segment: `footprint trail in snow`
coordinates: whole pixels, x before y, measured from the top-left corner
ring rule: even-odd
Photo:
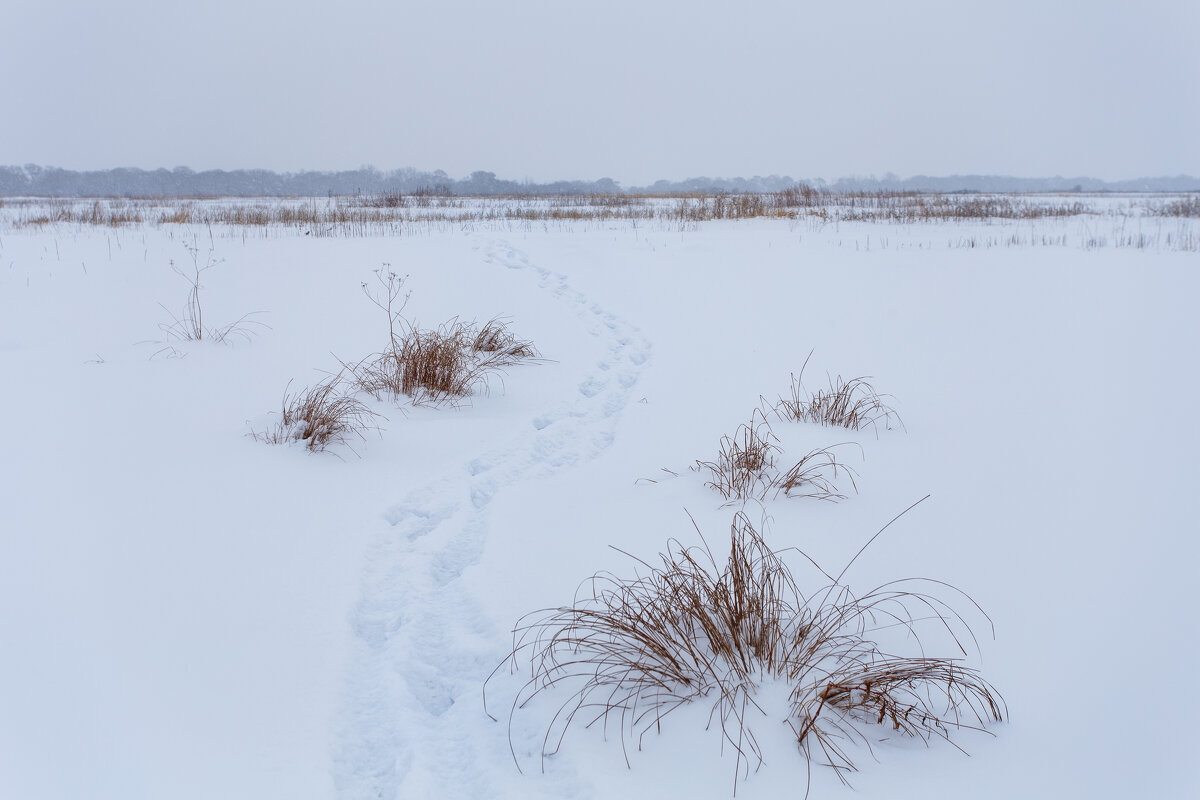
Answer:
[[[552,475],[595,457],[613,442],[618,414],[630,401],[631,391],[649,357],[649,343],[631,326],[571,287],[566,276],[530,263],[526,255],[495,240],[477,246],[486,262],[533,274],[537,286],[573,308],[590,333],[603,343],[606,356],[578,386],[573,398],[559,398],[559,405],[538,415],[505,446],[474,459],[411,493],[385,513],[386,523],[369,544],[360,598],[350,617],[355,636],[334,763],[334,776],[339,796],[353,800],[431,797],[479,797],[495,795],[498,784],[519,779],[509,756],[506,725],[482,725],[481,683],[495,665],[498,642],[508,645],[508,631],[497,631],[459,584],[463,571],[481,557],[488,534],[488,506],[495,494],[514,482]],[[578,794],[581,788],[565,774],[522,784],[521,793],[561,797]]]

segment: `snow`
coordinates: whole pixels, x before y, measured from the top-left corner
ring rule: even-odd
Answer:
[[[542,772],[541,739],[556,703],[546,696],[511,718],[507,708],[522,679],[503,670],[488,686],[492,722],[483,709],[483,681],[506,654],[519,616],[570,602],[580,581],[601,570],[632,574],[631,554],[652,562],[672,539],[721,541],[735,512],[689,465],[716,457],[719,439],[780,393],[812,350],[806,381],[864,374],[893,397],[906,429],[851,432],[772,421],[786,456],[849,440],[864,450],[839,454],[858,471],[858,493],[837,504],[782,497],[746,507],[775,548],[798,547],[835,572],[886,522],[927,493],[932,496],[878,538],[845,576],[856,589],[915,574],[949,581],[970,594],[994,621],[971,617],[982,651],[973,662],[1004,695],[1012,719],[949,744],[890,741],[858,751],[852,791],[814,764],[810,797],[1192,796],[1200,786],[1194,721],[1200,705],[1186,683],[1200,668],[1193,575],[1196,555],[1195,299],[1200,293],[1195,251],[1087,245],[1079,221],[905,225],[754,220],[674,226],[657,222],[413,224],[401,234],[315,238],[285,227],[17,225],[3,217],[0,232],[0,418],[5,420],[0,487],[0,796],[28,798],[730,797],[737,763],[699,703],[678,710],[627,754],[614,730],[573,728]],[[384,429],[321,455],[248,437],[273,423],[289,380],[296,389],[384,345],[387,321],[359,288],[383,263],[409,277],[406,316],[423,324],[506,315],[548,360],[514,367],[461,409],[410,408],[371,399]],[[221,260],[201,280],[205,320],[220,326],[253,311],[268,327],[232,344],[166,341],[160,326],[185,303],[188,287],[169,266],[186,262],[189,243]],[[777,714],[754,723],[767,763],[738,777],[737,797],[800,795],[811,778]],[[780,686],[761,688],[764,709],[781,708]],[[803,581],[820,577],[795,560]]]

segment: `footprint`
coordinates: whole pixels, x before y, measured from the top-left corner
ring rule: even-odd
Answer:
[[[604,389],[607,384],[606,382],[597,378],[590,378],[579,385],[579,391],[584,397],[591,398],[597,395]]]
[[[481,474],[491,469],[494,465],[493,460],[488,458],[480,458],[474,459],[467,463],[466,468],[469,475],[476,476]]]
[[[484,508],[491,499],[494,492],[494,488],[490,486],[476,485],[471,487],[470,493],[471,503],[476,510],[480,510]]]

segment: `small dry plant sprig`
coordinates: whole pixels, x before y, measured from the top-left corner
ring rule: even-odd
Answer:
[[[347,444],[347,437],[353,435],[363,439],[364,430],[377,429],[375,422],[381,416],[346,391],[341,373],[327,380],[294,393],[285,392],[282,402],[280,421],[270,430],[250,434],[257,440],[275,444],[301,442],[310,451],[319,452],[336,443]]]
[[[878,433],[879,424],[890,430],[893,421],[904,427],[898,413],[887,402],[895,399],[888,395],[878,393],[869,381],[869,375],[847,379],[839,375],[828,379],[828,388],[810,392],[803,386],[803,373],[812,354],[811,350],[799,373],[791,375],[791,384],[788,397],[781,397],[771,408],[781,420],[816,423],[828,426],[841,427],[856,431],[870,426]]]
[[[718,457],[712,461],[697,461],[690,469],[707,472],[710,478],[705,485],[720,493],[726,501],[764,500],[774,490],[774,497],[803,497],[836,502],[847,498],[836,489],[839,473],[844,473],[857,493],[854,469],[836,459],[835,449],[852,443],[842,443],[810,451],[790,468],[781,472],[776,467],[776,458],[783,452],[764,413],[756,408],[749,422],[738,427],[732,436],[722,436]]]
[[[160,329],[171,338],[182,341],[201,341],[206,339],[220,343],[230,342],[238,338],[249,340],[258,328],[269,327],[253,318],[262,312],[251,312],[226,325],[218,327],[205,327],[200,299],[201,275],[222,262],[215,257],[212,249],[208,250],[205,266],[199,264],[199,246],[194,243],[185,246],[192,263],[192,269],[187,271],[171,260],[169,264],[173,272],[190,284],[187,302],[180,315],[176,316],[160,303],[161,307],[172,317],[172,322],[160,324]]]
[[[583,582],[572,606],[536,611],[516,623],[512,651],[484,683],[484,706],[488,685],[506,664],[513,673],[527,663],[530,675],[515,696],[508,716],[511,746],[513,716],[543,694],[567,692],[546,727],[542,743],[542,761],[558,752],[572,726],[617,728],[628,765],[628,742],[638,745],[673,710],[689,702],[711,703],[710,715],[736,754],[734,792],[738,778],[763,765],[762,751],[751,726],[753,712],[782,717],[793,732],[805,763],[830,765],[842,781],[856,768],[849,749],[855,742],[872,749],[866,728],[875,726],[928,743],[962,729],[980,730],[1008,715],[1002,696],[977,671],[962,662],[975,638],[965,620],[937,594],[952,592],[976,604],[948,583],[923,579],[895,581],[858,595],[842,582],[846,569],[835,578],[817,566],[826,581],[813,592],[805,594],[779,553],[773,552],[743,513],[732,522],[728,558],[720,564],[709,546],[687,547],[672,539],[657,568],[638,559],[634,576],[625,578],[602,572]],[[763,709],[754,697],[761,682],[782,680],[791,688],[785,709]],[[956,649],[956,657],[930,657],[921,640],[930,629]],[[912,655],[889,653],[876,639],[907,633]],[[886,526],[850,561],[849,567]]]
[[[408,276],[401,276],[391,270],[389,263],[385,262],[380,269],[374,270],[379,288],[373,287],[365,281],[360,285],[365,296],[386,314],[389,327],[389,341],[394,355],[398,358],[399,354],[396,345],[399,333],[406,325],[402,312],[411,297],[411,291],[403,291]]]

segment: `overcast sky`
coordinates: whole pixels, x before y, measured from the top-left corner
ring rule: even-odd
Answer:
[[[690,177],[786,174],[796,177],[983,173],[1025,176],[1084,175],[1107,179],[1200,172],[1200,2],[1196,0],[1051,0],[862,2],[855,0],[741,2],[466,0],[363,2],[359,0],[193,0],[13,0],[5,3],[0,51],[0,164],[36,163],[85,170],[120,166],[336,170],[360,167],[442,169],[457,178],[479,169],[517,180],[613,178],[627,185]]]

